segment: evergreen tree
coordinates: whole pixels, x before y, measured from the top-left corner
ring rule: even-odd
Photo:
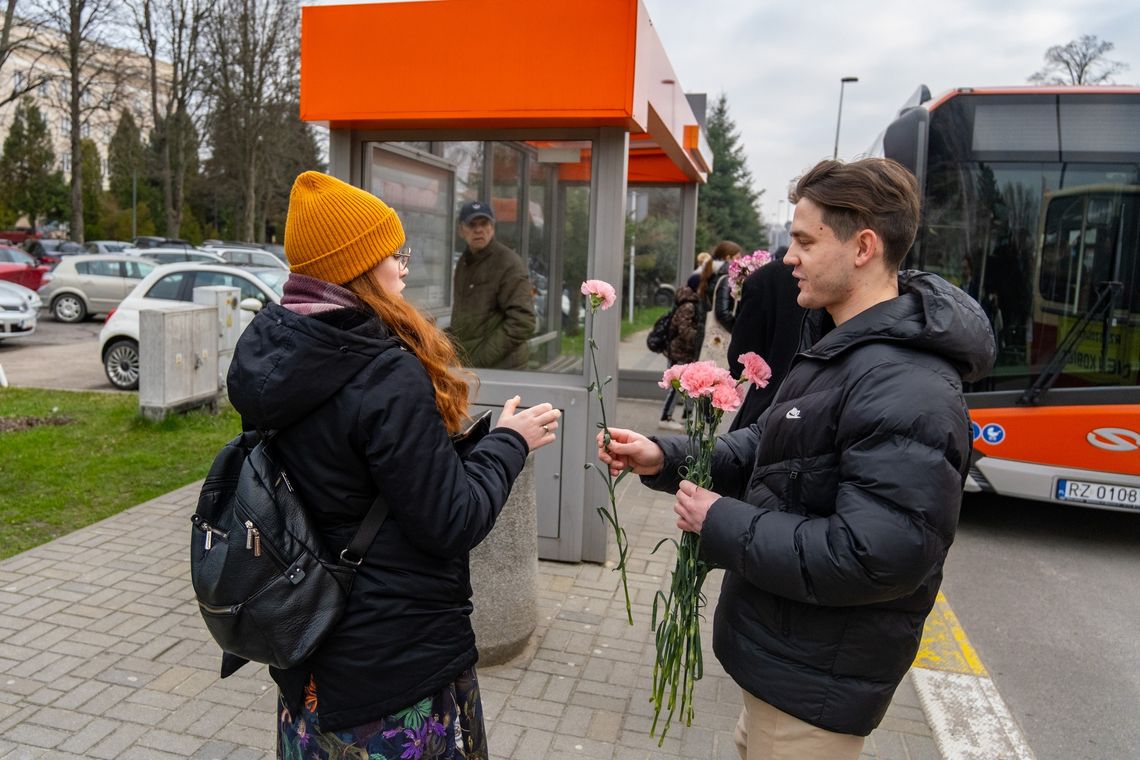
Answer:
[[[101,160],[96,143],[90,139],[82,139],[80,146],[82,169],[82,193],[84,212],[84,241],[102,238],[103,178]]]
[[[761,194],[753,189],[751,174],[747,167],[745,154],[735,124],[729,115],[726,95],[720,94],[707,121],[706,135],[713,155],[713,170],[709,173],[707,184],[699,189],[697,236],[698,250],[711,250],[721,240],[734,240],[748,252],[766,244],[758,208]]]
[[[0,156],[0,191],[5,205],[13,212],[27,215],[31,226],[35,228],[39,217],[49,212],[59,202],[58,189],[54,185],[62,182],[61,174],[52,171],[55,160],[47,125],[39,109],[31,98],[25,98],[18,105]]]
[[[144,149],[139,128],[130,110],[123,110],[116,128],[108,147],[108,163],[109,189],[112,196],[121,208],[130,209],[132,202],[132,180],[139,182],[144,181]]]

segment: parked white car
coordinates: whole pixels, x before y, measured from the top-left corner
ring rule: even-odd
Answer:
[[[34,333],[37,325],[38,311],[42,305],[42,301],[35,291],[17,284],[0,280],[0,340],[28,337]]]
[[[40,287],[38,293],[47,304],[56,320],[68,323],[81,322],[94,313],[110,313],[131,291],[135,285],[159,265],[142,257],[106,254],[65,256],[52,272],[52,279]]]
[[[109,316],[100,334],[100,353],[108,380],[119,390],[137,390],[139,378],[139,312],[144,309],[168,307],[173,304],[192,302],[194,288],[208,286],[239,287],[242,328],[248,325],[256,311],[270,302],[279,303],[288,271],[276,268],[257,268],[186,262],[160,266],[142,280]]]

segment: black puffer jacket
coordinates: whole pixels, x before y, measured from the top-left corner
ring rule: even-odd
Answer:
[[[378,321],[361,312],[343,309],[309,318],[272,304],[258,314],[239,340],[229,375],[229,397],[247,425],[262,429],[280,429],[276,449],[331,552],[347,545],[379,489],[385,496],[391,512],[358,571],[344,618],[310,661],[295,669],[270,671],[288,701],[297,705],[310,673],[317,684],[322,730],[336,730],[375,721],[443,688],[477,660],[471,615],[468,553],[491,529],[529,452],[525,441],[515,432],[496,428],[461,462],[435,406],[433,386],[421,362],[388,336]]]
[[[925,617],[933,606],[947,551],[954,537],[971,445],[969,422],[960,381],[979,377],[991,368],[995,355],[994,339],[985,316],[974,300],[934,275],[907,271],[900,275],[900,296],[866,310],[825,335],[811,334],[811,348],[799,354],[775,399],[756,425],[722,436],[715,451],[713,490],[725,496],[712,504],[701,535],[705,560],[726,570],[714,625],[714,650],[729,674],[744,688],[762,700],[809,723],[836,732],[867,735],[877,726],[916,653]],[[676,488],[676,469],[684,459],[685,438],[659,440],[666,455],[666,470],[646,483],[663,490]],[[804,329],[816,330],[823,312],[809,312]]]

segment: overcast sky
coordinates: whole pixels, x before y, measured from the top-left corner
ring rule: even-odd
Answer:
[[[911,0],[767,2],[756,0],[643,0],[685,91],[708,93],[710,102],[721,92],[726,94],[757,189],[765,191],[760,202],[766,223],[790,212],[785,204],[788,182],[818,161],[833,154],[841,77],[859,77],[844,90],[839,158],[852,159],[864,154],[918,84],[926,84],[934,95],[959,86],[1025,85],[1027,77],[1042,67],[1045,49],[1089,33],[1116,44],[1108,58],[1126,63],[1131,67],[1115,79],[1118,84],[1140,83],[1140,4],[1134,0],[1004,0],[969,0],[929,3]]]

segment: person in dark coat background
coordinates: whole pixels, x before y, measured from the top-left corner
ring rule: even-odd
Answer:
[[[753,425],[719,437],[712,462],[713,492],[680,479],[689,441],[678,436],[651,439],[632,431],[611,428],[609,445],[598,435],[599,457],[615,474],[630,468],[652,489],[676,493],[674,511],[679,529],[700,534],[702,560],[725,571],[714,620],[713,645],[718,660],[741,688],[744,705],[736,730],[737,749],[743,759],[856,760],[916,655],[924,622],[936,599],[946,556],[955,534],[973,439],[961,384],[989,373],[997,352],[988,319],[976,301],[934,274],[898,270],[917,230],[919,204],[916,178],[898,163],[874,157],[849,164],[829,160],[818,163],[796,185],[792,245],[784,259],[798,282],[800,305],[810,310],[804,320],[804,342],[772,404]]]
[[[730,432],[753,424],[770,404],[789,369],[793,359],[800,346],[801,324],[806,310],[797,303],[799,290],[791,268],[782,262],[787,247],[781,247],[775,252],[773,261],[761,267],[747,278],[743,284],[728,351],[729,368],[734,377],[740,377],[743,369],[738,357],[747,352],[754,352],[766,360],[772,371],[772,376],[766,388],[750,387],[730,426]]]
[[[352,751],[374,757],[487,758],[486,737],[474,665],[478,657],[472,628],[468,554],[491,530],[529,453],[554,441],[559,412],[546,402],[518,412],[519,396],[507,402],[496,426],[461,459],[452,440],[467,417],[469,388],[450,340],[401,296],[411,257],[397,213],[375,196],[319,172],[304,172],[293,183],[284,243],[291,270],[280,305],[270,304],[257,315],[238,341],[228,378],[229,397],[248,427],[278,430],[274,448],[326,546],[345,546],[379,492],[386,500],[390,513],[358,568],[343,617],[309,660],[289,670],[269,669],[279,688],[278,757],[324,760]]]

